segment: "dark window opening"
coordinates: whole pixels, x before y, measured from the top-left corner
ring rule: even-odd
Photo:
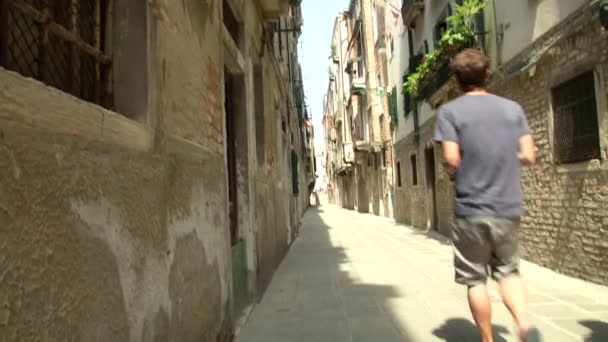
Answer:
[[[375,170],[378,170],[379,166],[379,155],[375,153],[373,155],[374,162],[374,166]]]
[[[225,96],[224,103],[226,126],[226,151],[227,161],[228,185],[229,213],[231,243],[233,245],[238,242],[238,192],[237,188],[238,184],[236,148],[236,128],[234,94],[235,81],[232,75],[225,69],[224,74],[225,81],[224,86]]]
[[[33,1],[16,0],[0,2],[0,66],[19,73],[24,76],[33,78],[87,101],[101,105],[107,108],[112,108],[113,104],[111,77],[111,60],[105,45],[108,33],[109,9],[108,0],[48,1]]]
[[[595,90],[595,80],[593,72],[588,72],[552,88],[552,95],[554,122],[554,158],[556,163],[561,164],[578,162],[601,158],[597,106]]]
[[[434,45],[436,49],[438,47],[438,43],[445,31],[447,31],[448,27],[448,26],[447,22],[443,21],[441,21],[437,23],[437,24],[434,28]]]
[[[254,65],[254,87],[255,95],[254,99],[255,103],[255,127],[256,149],[257,164],[261,166],[265,164],[265,114],[264,93],[263,70],[262,65]]]
[[[240,41],[240,25],[227,0],[223,0],[223,22],[235,43],[238,45]]]
[[[408,48],[409,54],[410,56],[414,55],[414,46],[413,35],[413,31],[409,28],[407,29],[408,37]]]
[[[386,168],[387,164],[387,150],[386,148],[382,148],[382,166]]]
[[[410,158],[411,165],[412,179],[412,185],[416,186],[418,183],[417,166],[417,162],[416,155],[411,155]]]
[[[396,164],[396,170],[397,186],[400,187],[402,186],[401,171],[401,164],[402,163],[398,162]]]

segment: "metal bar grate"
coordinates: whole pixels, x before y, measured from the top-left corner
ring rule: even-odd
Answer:
[[[557,163],[571,163],[600,158],[599,130],[595,89],[595,81],[593,72],[587,72],[552,89],[552,95],[554,118],[554,158]]]
[[[103,35],[106,33],[108,5],[108,0],[6,0],[2,2],[0,17],[0,65],[28,77],[34,78],[87,101],[99,104],[107,108],[112,108],[111,59],[104,51]]]

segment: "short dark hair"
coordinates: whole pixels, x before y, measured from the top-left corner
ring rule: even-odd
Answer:
[[[484,88],[490,74],[489,71],[490,67],[489,59],[482,51],[475,49],[465,49],[454,57],[450,65],[451,70],[455,75],[458,82],[462,90],[466,92],[476,88]]]

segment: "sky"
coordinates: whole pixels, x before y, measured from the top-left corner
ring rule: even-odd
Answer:
[[[329,80],[327,71],[329,66],[329,59],[331,48],[331,38],[335,19],[338,13],[348,8],[349,0],[302,0],[302,7],[304,23],[300,44],[299,56],[302,67],[305,94],[309,108],[309,112],[312,116],[315,130],[315,142],[322,143],[323,139],[322,119],[323,113],[323,99]]]

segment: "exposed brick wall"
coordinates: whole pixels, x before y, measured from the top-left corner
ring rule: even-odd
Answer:
[[[591,17],[570,35],[564,38],[541,59],[533,74],[526,74],[492,84],[492,91],[516,101],[523,106],[539,150],[537,164],[524,172],[522,180],[527,214],[523,220],[522,239],[526,259],[566,274],[601,283],[608,284],[608,243],[606,239],[608,232],[608,164],[606,160],[593,162],[586,166],[589,171],[576,171],[574,166],[561,167],[553,162],[550,135],[550,119],[551,115],[550,90],[552,86],[584,71],[594,69],[599,70],[604,82],[601,94],[605,104],[608,86],[608,65],[607,61],[608,33],[600,29],[598,17]],[[606,140],[606,114],[600,125]],[[606,107],[598,109],[606,113]]]

